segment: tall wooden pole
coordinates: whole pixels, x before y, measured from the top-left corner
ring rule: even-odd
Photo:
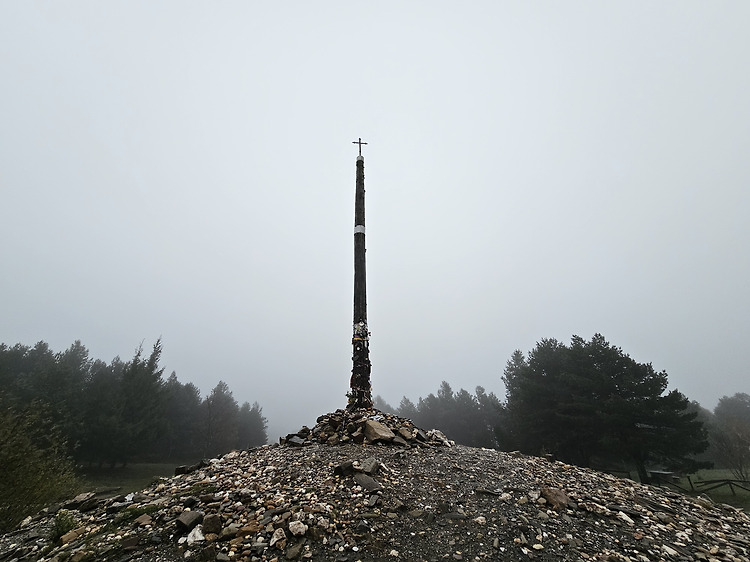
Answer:
[[[364,177],[364,159],[361,153],[361,148],[364,143],[360,139],[353,142],[359,145],[359,155],[356,161],[355,220],[354,233],[354,305],[352,346],[353,344],[353,363],[348,408],[372,408],[372,392],[370,379],[371,365],[369,358],[369,334],[367,320],[365,239],[365,200]]]

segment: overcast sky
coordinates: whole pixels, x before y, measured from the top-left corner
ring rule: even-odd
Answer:
[[[541,338],[591,337],[597,331],[637,360],[668,372],[671,385],[711,410],[721,396],[748,391],[750,231],[750,2],[734,2],[264,2],[41,2],[5,0],[0,5],[0,343],[32,345],[42,339],[61,352],[78,338],[97,359],[131,358],[136,347],[163,338],[163,366],[208,394],[221,378],[239,401],[259,401],[269,422],[271,438],[315,423],[316,416],[345,406],[351,368],[354,186],[358,136],[366,145],[368,307],[374,392],[393,404],[435,392],[441,381],[472,391],[478,384],[504,398],[501,371],[514,350],[530,351]]]

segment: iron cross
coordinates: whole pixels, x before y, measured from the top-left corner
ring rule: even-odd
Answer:
[[[362,141],[360,137],[358,140],[359,141],[352,141],[353,144],[358,144],[359,146],[359,156],[361,156],[361,147],[364,143],[364,145],[369,144],[367,143]]]

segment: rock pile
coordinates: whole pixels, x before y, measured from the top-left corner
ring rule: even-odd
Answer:
[[[302,446],[314,443],[324,443],[330,445],[335,445],[348,443],[365,444],[382,443],[408,448],[412,446],[449,446],[453,445],[440,430],[425,431],[417,427],[408,419],[372,409],[341,410],[320,416],[312,430],[305,425],[296,433],[288,435],[280,440],[280,443],[295,446]]]
[[[550,460],[497,451],[459,446],[430,446],[431,441],[401,436],[410,447],[394,441],[403,421],[365,417],[361,424],[338,412],[321,417],[314,429],[285,438],[286,445],[265,446],[254,450],[234,452],[182,470],[182,474],[162,480],[139,493],[104,499],[87,494],[31,518],[17,531],[0,538],[0,561],[63,561],[171,562],[191,560],[252,562],[298,560],[349,562],[364,561],[524,560],[679,561],[750,561],[750,517],[740,510]],[[393,439],[366,433],[367,421],[377,421],[394,433]],[[65,530],[54,543],[48,538],[54,530]],[[327,444],[334,433],[340,439],[337,445]],[[69,528],[58,529],[62,520],[70,521]]]

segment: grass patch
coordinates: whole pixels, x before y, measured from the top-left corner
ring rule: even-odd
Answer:
[[[180,497],[187,496],[199,496],[205,494],[210,494],[215,492],[217,488],[215,484],[209,483],[197,483],[192,485],[188,490],[180,494]]]
[[[62,509],[57,512],[54,518],[52,527],[49,536],[49,540],[55,545],[59,539],[67,533],[77,527],[77,522],[71,513],[66,510]]]
[[[134,520],[144,514],[150,514],[160,510],[159,506],[151,504],[143,506],[137,506],[126,508],[116,517],[117,524]]]
[[[79,468],[79,478],[83,483],[84,489],[97,490],[110,490],[125,494],[142,490],[155,482],[158,478],[173,476],[175,465],[171,463],[138,463],[125,466]]]

